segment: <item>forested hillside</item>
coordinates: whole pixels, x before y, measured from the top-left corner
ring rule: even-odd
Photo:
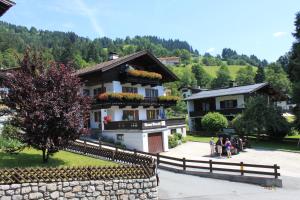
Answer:
[[[105,61],[108,59],[108,52],[112,51],[117,53],[121,56],[136,52],[137,51],[147,49],[159,57],[164,56],[179,56],[184,60],[188,59],[192,55],[196,55],[199,53],[191,47],[187,42],[178,40],[167,40],[152,36],[137,36],[133,38],[127,37],[124,39],[117,39],[113,40],[106,37],[91,40],[87,38],[78,36],[75,33],[69,32],[68,33],[55,31],[39,30],[33,27],[29,29],[23,26],[18,26],[10,24],[4,22],[0,22],[0,47],[1,59],[0,68],[6,68],[15,67],[17,63],[16,55],[20,57],[24,51],[28,46],[40,50],[46,60],[53,60],[65,63],[72,62],[75,68],[79,68],[86,67],[93,64]]]
[[[276,87],[285,88],[289,92],[289,81],[282,67],[286,66],[286,56],[282,56],[276,64],[270,65],[266,60],[257,58],[254,54],[249,56],[242,54],[238,54],[236,51],[229,48],[224,48],[221,55],[213,56],[207,53],[203,55],[199,55],[198,51],[194,49],[188,42],[184,41],[169,39],[162,39],[155,36],[136,36],[132,38],[128,37],[124,39],[117,38],[113,40],[107,37],[92,39],[79,36],[72,32],[62,32],[56,31],[38,30],[33,27],[29,29],[23,26],[19,26],[0,21],[0,68],[4,69],[18,66],[18,60],[21,59],[24,52],[27,47],[38,50],[42,54],[44,61],[55,61],[69,64],[76,69],[87,67],[108,60],[108,53],[111,51],[115,52],[122,56],[146,49],[152,52],[156,57],[173,56],[177,56],[181,58],[181,64],[178,66],[169,66],[172,71],[180,77],[180,81],[169,86],[175,90],[181,86],[189,86],[211,88],[229,87],[230,81],[234,80],[240,85],[251,84],[264,81],[277,82]],[[283,74],[280,76],[274,77],[276,73]]]

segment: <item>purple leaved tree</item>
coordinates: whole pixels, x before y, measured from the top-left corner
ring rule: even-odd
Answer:
[[[7,97],[4,101],[14,112],[13,117],[13,123],[24,131],[24,140],[30,145],[38,149],[43,151],[43,162],[47,162],[50,154],[58,151],[59,148],[78,138],[80,134],[84,134],[87,130],[82,127],[88,112],[90,104],[90,99],[80,94],[80,89],[82,85],[79,78],[74,75],[74,71],[69,67],[61,64],[53,63],[49,66],[42,62],[41,57],[36,53],[32,53],[26,50],[20,69],[11,72],[7,74],[4,84],[9,90]]]

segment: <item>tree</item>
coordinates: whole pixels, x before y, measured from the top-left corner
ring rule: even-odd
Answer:
[[[228,67],[226,66],[221,66],[219,70],[217,72],[217,76],[212,82],[212,88],[224,88],[229,86],[231,79],[230,73]]]
[[[263,67],[258,67],[257,72],[255,76],[255,83],[263,83],[265,80],[265,72]]]
[[[184,68],[183,73],[180,77],[181,86],[191,86],[195,87],[197,86],[197,82],[195,78],[195,76],[190,69],[186,68]]]
[[[9,92],[4,101],[6,105],[16,112],[13,115],[12,123],[25,132],[24,139],[26,143],[42,151],[43,153],[43,161],[47,162],[50,154],[56,152],[61,147],[78,138],[80,134],[84,133],[83,125],[84,117],[87,115],[89,107],[89,99],[80,94],[81,83],[79,78],[74,75],[70,67],[60,64],[53,63],[49,68],[44,67],[45,64],[41,61],[43,59],[36,53],[25,52],[24,58],[20,65],[21,68],[8,74],[4,81],[4,85],[8,88]]]
[[[296,28],[294,29],[297,30],[293,34],[296,40],[293,45],[292,47],[291,54],[289,58],[288,71],[289,77],[290,77],[292,81],[294,86],[293,89],[293,99],[294,101],[297,105],[295,111],[296,118],[295,123],[299,131],[300,127],[300,97],[299,99],[300,91],[300,12],[296,13],[296,18],[294,23]]]
[[[266,80],[269,84],[270,83],[273,88],[286,94],[289,94],[291,91],[291,83],[286,73],[279,64],[275,63],[271,63],[266,69],[266,74],[265,72]]]
[[[235,126],[239,126],[239,130],[244,130],[246,134],[256,133],[258,141],[260,138],[261,134],[266,134],[272,137],[282,138],[289,132],[289,128],[288,123],[284,117],[281,114],[277,107],[271,103],[270,104],[265,96],[257,96],[253,97],[250,97],[247,101],[245,105],[245,109],[242,115],[235,124]]]
[[[211,113],[207,113],[202,119],[201,122],[202,126],[206,128],[207,130],[212,132],[215,133],[220,130],[227,127],[228,126],[228,122],[227,118],[223,115],[219,113],[215,112],[209,112]]]
[[[200,64],[196,64],[192,65],[192,71],[197,81],[197,84],[198,86],[206,88],[209,87],[211,82],[212,78],[204,69]]]
[[[246,66],[248,67],[239,69],[238,73],[237,74],[236,81],[239,86],[248,85],[252,84],[256,81],[254,81],[255,75],[255,73],[252,66]]]
[[[226,60],[229,59],[233,59],[237,58],[238,55],[237,52],[229,48],[224,48],[222,51],[222,58]]]

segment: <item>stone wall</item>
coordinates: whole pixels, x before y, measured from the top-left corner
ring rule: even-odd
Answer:
[[[91,199],[104,200],[108,199],[111,200],[118,199],[122,200],[147,199],[158,199],[158,195],[156,177],[152,177],[147,179],[112,180],[83,181],[60,182],[44,183],[24,183],[20,184],[0,185],[0,200],[10,200],[33,199]]]

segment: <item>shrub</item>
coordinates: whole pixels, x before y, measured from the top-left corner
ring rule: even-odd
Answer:
[[[16,127],[10,124],[5,124],[3,127],[1,135],[6,138],[15,139],[19,139],[21,138],[20,134],[20,130]]]
[[[288,133],[288,136],[295,136],[299,134],[299,131],[295,128],[294,127],[292,128],[291,129]]]
[[[170,135],[168,138],[168,140],[169,148],[173,148],[177,146],[178,145],[178,141],[176,137],[173,136],[175,135]]]
[[[201,121],[203,127],[204,127],[209,131],[211,131],[215,133],[223,128],[226,128],[228,126],[228,122],[227,118],[223,115],[219,113],[215,112],[210,112],[203,117]]]
[[[0,137],[0,147],[1,151],[9,153],[12,153],[21,151],[25,148],[25,144],[24,144],[18,140],[16,139],[8,138],[1,136]]]
[[[162,75],[158,73],[154,72],[151,72],[140,70],[131,69],[127,71],[128,74],[132,76],[139,77],[154,79],[158,79],[160,80],[162,79]]]

